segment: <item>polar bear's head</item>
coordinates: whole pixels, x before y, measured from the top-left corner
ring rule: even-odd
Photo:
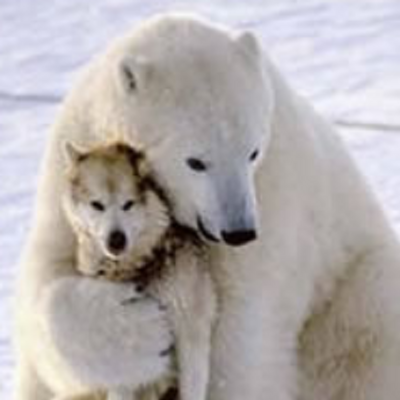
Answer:
[[[254,174],[268,144],[272,99],[270,86],[263,71],[262,53],[255,38],[249,33],[236,34],[186,16],[169,16],[151,20],[119,43],[112,55],[113,62],[117,59],[115,74],[118,102],[121,106],[120,121],[125,127],[126,141],[142,145],[162,183],[171,195],[175,208],[176,217],[183,223],[200,230],[208,239],[234,245],[244,244],[256,238],[258,221]]]

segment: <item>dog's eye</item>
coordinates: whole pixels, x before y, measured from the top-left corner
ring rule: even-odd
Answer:
[[[89,204],[91,204],[92,208],[98,211],[102,211],[101,212],[105,211],[105,207],[104,204],[99,201],[93,201]]]
[[[186,161],[187,165],[193,170],[198,172],[202,172],[206,171],[207,167],[205,163],[202,161],[196,158],[188,158]]]
[[[128,200],[127,203],[126,201],[122,207],[123,212],[124,211],[128,211],[134,206],[135,202],[132,200]]]
[[[254,151],[253,151],[250,156],[249,159],[252,162],[256,160],[259,154],[259,150],[258,149]]]

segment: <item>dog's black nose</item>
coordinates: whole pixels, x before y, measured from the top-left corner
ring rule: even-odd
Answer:
[[[114,254],[118,254],[122,252],[125,248],[127,243],[127,239],[125,233],[121,231],[117,230],[110,232],[109,238],[108,236],[107,246],[110,252]]]
[[[230,245],[237,246],[245,244],[256,239],[257,235],[255,230],[239,230],[237,231],[228,232],[224,231],[222,233],[222,237],[225,242],[226,243]]]

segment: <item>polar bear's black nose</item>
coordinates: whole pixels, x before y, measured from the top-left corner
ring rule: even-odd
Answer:
[[[237,231],[228,232],[224,231],[222,233],[222,237],[225,242],[230,245],[237,246],[245,244],[251,241],[256,239],[257,235],[255,230],[239,230]]]
[[[111,232],[108,238],[107,242],[107,246],[110,252],[114,254],[118,254],[122,252],[125,248],[127,243],[127,239],[125,233],[119,230],[116,230]]]

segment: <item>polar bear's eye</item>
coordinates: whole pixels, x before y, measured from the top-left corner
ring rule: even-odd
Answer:
[[[199,172],[203,172],[206,171],[207,168],[206,164],[202,161],[196,158],[188,158],[186,161],[187,165],[192,169],[195,171]]]
[[[259,154],[259,150],[258,149],[254,151],[253,151],[250,156],[250,158],[249,156],[250,161],[255,161],[257,158]]]
[[[129,200],[127,201],[126,201],[122,207],[122,210],[125,211],[129,211],[134,205],[135,204],[133,200]]]
[[[101,212],[105,211],[105,207],[104,204],[99,201],[91,201],[91,203],[90,203],[92,208],[98,211],[102,211]]]

